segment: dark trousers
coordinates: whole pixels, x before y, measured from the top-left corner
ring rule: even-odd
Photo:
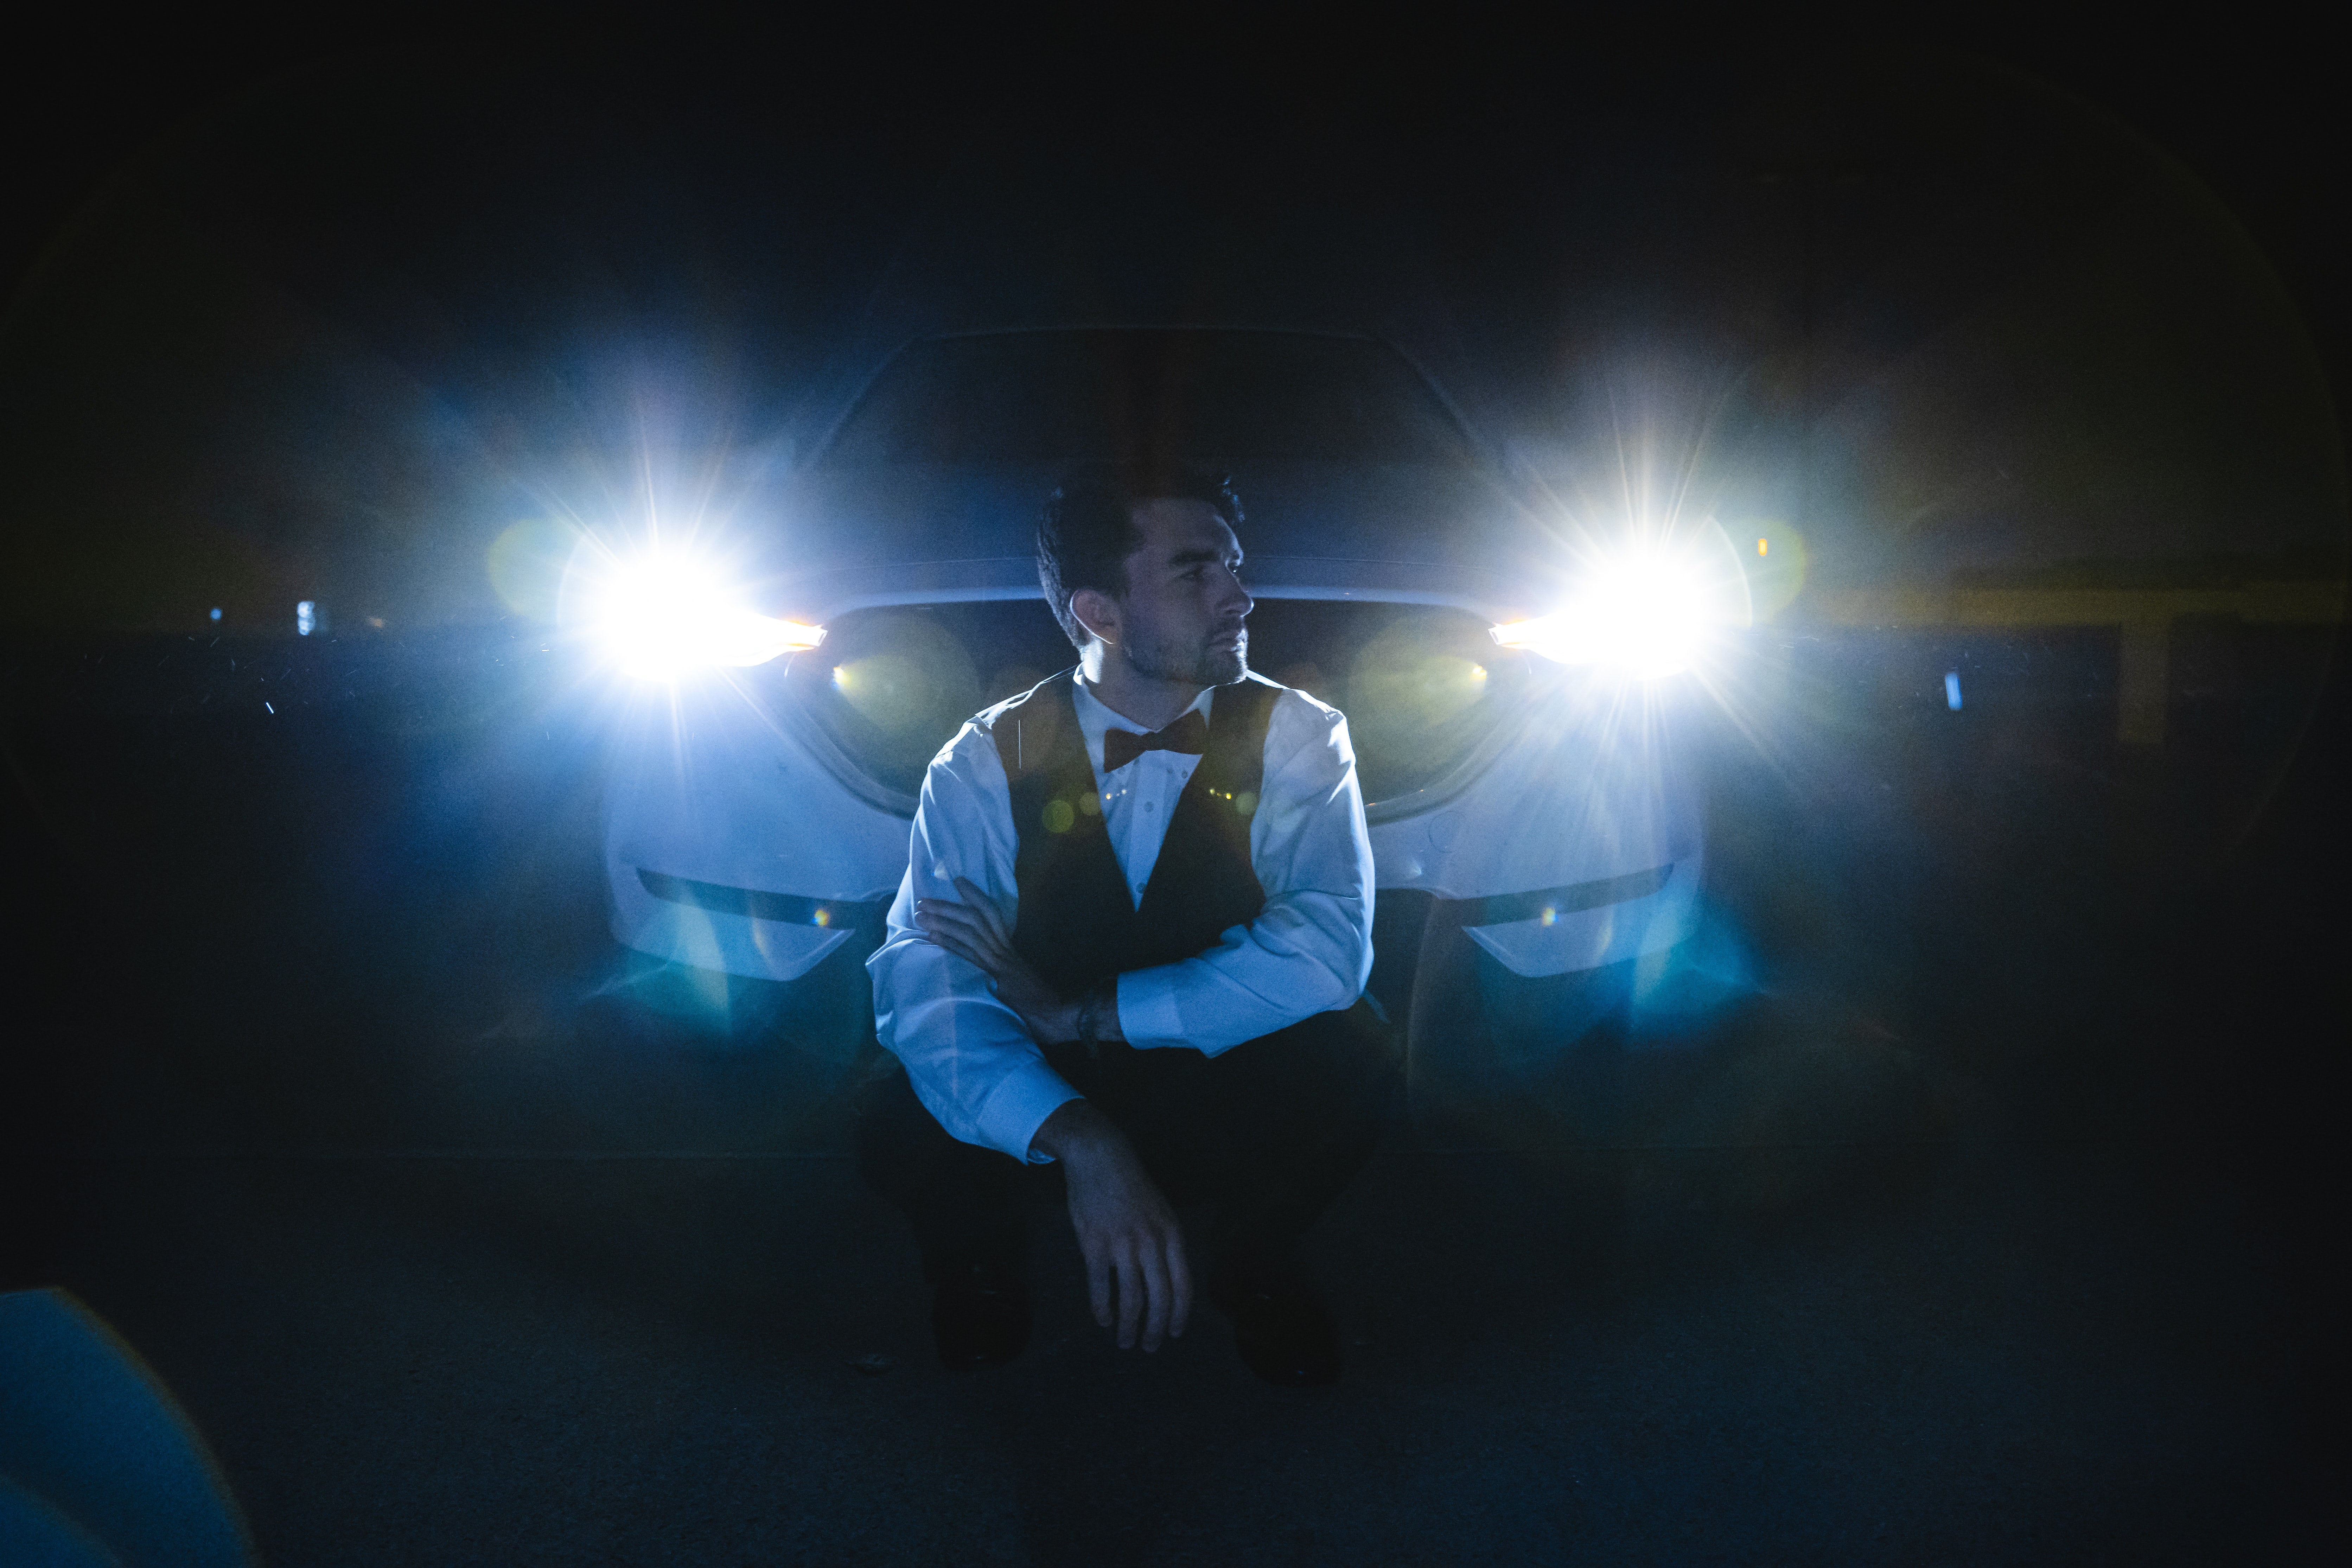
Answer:
[[[1049,1064],[1126,1133],[1147,1170],[1173,1205],[1212,1207],[1220,1262],[1279,1259],[1345,1186],[1370,1153],[1396,1071],[1393,1045],[1364,1003],[1208,1057],[1191,1048],[1104,1045],[1097,1057],[1076,1042],[1045,1047]],[[983,1258],[1018,1266],[1023,1251],[1026,1184],[1052,1171],[950,1137],[919,1101],[903,1068],[894,1063],[866,1094],[856,1130],[860,1167],[867,1181],[913,1221],[929,1278],[935,1281]]]

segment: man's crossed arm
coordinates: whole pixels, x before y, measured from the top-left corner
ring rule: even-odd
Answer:
[[[1115,983],[1108,980],[1076,997],[1066,997],[1045,984],[1016,952],[1003,914],[981,888],[959,875],[953,884],[962,901],[919,898],[915,902],[915,922],[931,941],[989,974],[999,1000],[1018,1015],[1040,1044],[1076,1040],[1091,1044],[1126,1039],[1118,1024]]]

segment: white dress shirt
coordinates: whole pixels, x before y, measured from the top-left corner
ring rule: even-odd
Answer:
[[[1374,868],[1345,717],[1303,692],[1280,689],[1269,714],[1259,804],[1251,822],[1250,858],[1267,900],[1255,921],[1225,930],[1216,946],[1193,958],[1119,975],[1116,997],[1121,1031],[1136,1048],[1194,1047],[1211,1056],[1355,1000],[1370,976]],[[1016,848],[1008,783],[987,721],[999,708],[967,724],[929,764],[913,826],[908,869],[889,911],[886,943],[870,958],[879,1040],[904,1062],[919,1100],[954,1138],[1031,1160],[1034,1131],[1059,1105],[1079,1097],[1055,1070],[982,971],[929,941],[913,921],[918,898],[961,901],[957,877],[979,886],[1011,922],[1017,911]],[[1170,751],[1148,751],[1113,774],[1103,773],[1103,733],[1113,726],[1142,733],[1142,726],[1111,710],[1081,680],[1074,689],[1076,715],[1099,789],[1109,843],[1139,907],[1176,803],[1201,758]],[[1193,705],[1208,717],[1215,688]]]

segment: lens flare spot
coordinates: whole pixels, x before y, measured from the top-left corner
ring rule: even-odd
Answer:
[[[1043,824],[1049,832],[1056,834],[1066,833],[1074,826],[1076,814],[1071,803],[1066,799],[1056,798],[1048,801],[1043,808],[1042,816]]]
[[[1775,522],[1769,536],[1758,538],[1758,563],[1748,571],[1755,620],[1769,620],[1789,605],[1801,591],[1808,577],[1809,555],[1802,533],[1791,526]]]
[[[1412,735],[1412,744],[1430,743],[1442,731],[1467,717],[1486,695],[1488,672],[1483,663],[1430,636],[1439,623],[1418,618],[1401,623],[1366,645],[1354,661],[1346,695],[1350,716],[1361,711],[1367,731],[1394,730]]]
[[[524,520],[508,526],[490,545],[486,564],[490,585],[509,611],[535,622],[555,622],[564,577],[581,537],[575,530],[546,520]]]
[[[937,702],[928,673],[919,658],[894,651],[875,653],[835,668],[833,685],[866,721],[892,735],[903,734],[930,721]]]

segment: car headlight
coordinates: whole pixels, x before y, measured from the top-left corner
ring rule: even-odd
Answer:
[[[688,557],[653,553],[614,565],[606,583],[593,621],[613,661],[628,673],[648,679],[673,679],[694,668],[757,666],[787,652],[818,647],[825,637],[824,628],[761,615],[741,606],[713,569]]]
[[[1721,552],[1650,544],[1616,552],[1592,562],[1570,600],[1558,613],[1494,626],[1491,635],[1501,647],[1523,648],[1565,664],[1613,667],[1641,679],[1672,676],[1698,661],[1717,632],[1748,620],[1748,594],[1736,563],[1717,559]]]

